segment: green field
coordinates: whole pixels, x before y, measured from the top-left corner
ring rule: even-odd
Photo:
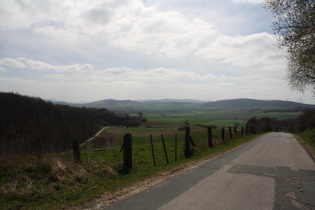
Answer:
[[[170,123],[179,125],[183,124],[185,120],[188,120],[191,125],[198,124],[206,125],[227,126],[234,126],[236,122],[241,126],[245,125],[248,119],[255,117],[259,118],[264,117],[274,118],[280,120],[291,119],[295,119],[303,112],[299,111],[294,112],[287,108],[269,108],[264,107],[260,108],[241,108],[219,109],[207,109],[199,110],[177,111],[173,114],[171,111],[167,111],[156,113],[144,113],[145,118],[149,121],[156,122]]]

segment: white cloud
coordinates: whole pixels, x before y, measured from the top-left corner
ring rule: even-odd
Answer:
[[[0,21],[1,28],[5,29],[22,28],[30,28],[34,33],[45,37],[57,43],[59,47],[69,47],[76,48],[75,42],[81,47],[85,47],[92,44],[97,46],[100,43],[105,42],[119,48],[130,51],[138,51],[149,54],[156,53],[172,57],[185,56],[190,52],[195,50],[207,40],[218,35],[212,24],[203,21],[199,19],[187,19],[183,14],[173,11],[159,11],[154,7],[145,7],[142,2],[135,0],[129,0],[124,2],[118,1],[105,2],[100,0],[91,2],[77,1],[73,4],[69,3],[51,3],[47,5],[48,9],[39,2],[26,3],[25,7],[16,2],[6,3],[3,8],[2,21]]]
[[[1,65],[14,68],[24,69],[28,69],[42,71],[48,71],[50,70],[58,72],[71,73],[75,73],[89,72],[93,70],[93,66],[89,64],[83,64],[63,65],[53,65],[43,62],[25,58],[21,57],[17,58],[13,58],[5,57],[7,58],[0,59],[0,65]]]
[[[231,0],[231,2],[240,4],[241,3],[257,4],[261,4],[265,3],[265,0]]]
[[[0,60],[0,65],[7,66],[7,67],[20,68],[25,68],[25,64],[17,59],[7,57]]]
[[[207,40],[217,35],[216,31],[211,24],[210,24],[198,19],[188,20],[180,13],[171,11],[161,12],[158,11],[154,8],[141,8],[142,14],[132,13],[129,16],[121,17],[112,21],[108,26],[109,35],[109,42],[115,46],[130,51],[140,51],[149,54],[155,53],[165,55],[165,56],[176,57],[188,55],[189,52],[194,51]]]
[[[234,37],[228,36],[222,36],[217,39],[214,43],[210,45],[200,49],[196,54],[205,58],[216,60],[229,64],[234,70],[239,69],[242,73],[242,67],[247,73],[254,74],[259,74],[261,73],[270,74],[270,72],[266,72],[267,69],[275,71],[275,72],[280,70],[283,71],[285,67],[285,57],[284,53],[276,52],[275,39],[272,35],[265,33],[258,34],[254,34],[245,36],[238,36]],[[253,71],[249,72],[248,71],[251,67]],[[273,67],[277,66],[277,69],[273,68]]]
[[[0,65],[0,72],[4,72],[8,71],[5,67],[1,67]]]
[[[220,34],[212,24],[197,18],[188,18],[182,13],[170,10],[166,11],[158,11],[156,7],[145,7],[142,2],[135,0],[129,0],[123,3],[120,1],[92,1],[94,2],[76,1],[73,4],[69,3],[62,3],[57,7],[55,3],[48,4],[49,10],[39,2],[26,4],[27,6],[22,10],[22,4],[12,3],[4,7],[7,13],[10,11],[18,17],[23,17],[15,23],[3,24],[15,20],[14,15],[8,16],[6,14],[1,26],[5,28],[22,27],[29,28],[36,34],[54,42],[58,47],[77,52],[94,50],[98,51],[103,42],[110,46],[131,52],[142,53],[151,56],[158,56],[175,58],[178,57],[188,57],[199,53],[216,58],[223,57],[225,62],[239,65],[243,65],[244,60],[237,57],[225,57],[231,54],[235,55],[235,50],[232,48],[241,48],[246,49],[238,55],[248,58],[254,49],[260,50],[263,46],[255,46],[258,39],[250,40],[251,36],[245,37],[231,37]]]
[[[14,0],[10,1],[2,0],[0,2],[1,7],[0,18],[0,28],[5,29],[12,29],[16,28],[20,29],[24,28],[28,28],[44,24],[49,24],[63,21],[66,16],[68,10],[72,10],[70,9],[76,4],[71,1],[53,0],[55,1],[18,1]]]

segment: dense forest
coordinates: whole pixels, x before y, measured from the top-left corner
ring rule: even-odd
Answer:
[[[8,93],[0,92],[0,155],[6,154],[27,153],[35,152],[39,142],[44,152],[56,152],[65,151],[71,149],[73,139],[77,139],[80,143],[93,136],[102,126],[111,125],[138,126],[142,120],[138,117],[132,116],[122,113],[115,113],[106,109],[80,108],[72,107],[65,105],[57,105],[35,97],[24,96],[14,93]]]

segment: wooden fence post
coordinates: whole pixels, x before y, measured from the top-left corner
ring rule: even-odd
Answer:
[[[190,151],[189,137],[190,135],[190,127],[185,127],[185,158],[189,158],[191,156]]]
[[[128,133],[124,135],[124,143],[123,148],[124,152],[123,155],[124,165],[124,169],[127,171],[132,168],[132,135],[129,133]]]
[[[167,165],[168,163],[169,165],[169,162],[166,148],[164,138],[162,134],[161,136],[162,142],[165,155]]]
[[[175,161],[177,161],[177,133],[175,133]]]
[[[207,129],[208,133],[207,131],[208,135],[208,147],[213,147],[212,140],[212,129],[213,128],[209,127]]]
[[[80,163],[80,157],[81,159],[80,151],[80,147],[79,142],[77,138],[75,138],[72,140],[73,152],[74,159],[76,163]]]
[[[156,165],[155,160],[154,149],[152,137],[152,135],[150,135],[151,148],[152,154],[153,164],[155,168]]]
[[[226,129],[222,128],[221,133],[221,138],[224,144],[226,143],[224,138],[225,130]]]
[[[233,139],[231,127],[228,127],[229,131],[230,139],[232,140]]]

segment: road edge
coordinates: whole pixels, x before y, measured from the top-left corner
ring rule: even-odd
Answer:
[[[311,147],[299,136],[297,134],[293,134],[292,132],[292,135],[296,138],[299,143],[309,155],[314,162],[315,162],[315,153]]]

